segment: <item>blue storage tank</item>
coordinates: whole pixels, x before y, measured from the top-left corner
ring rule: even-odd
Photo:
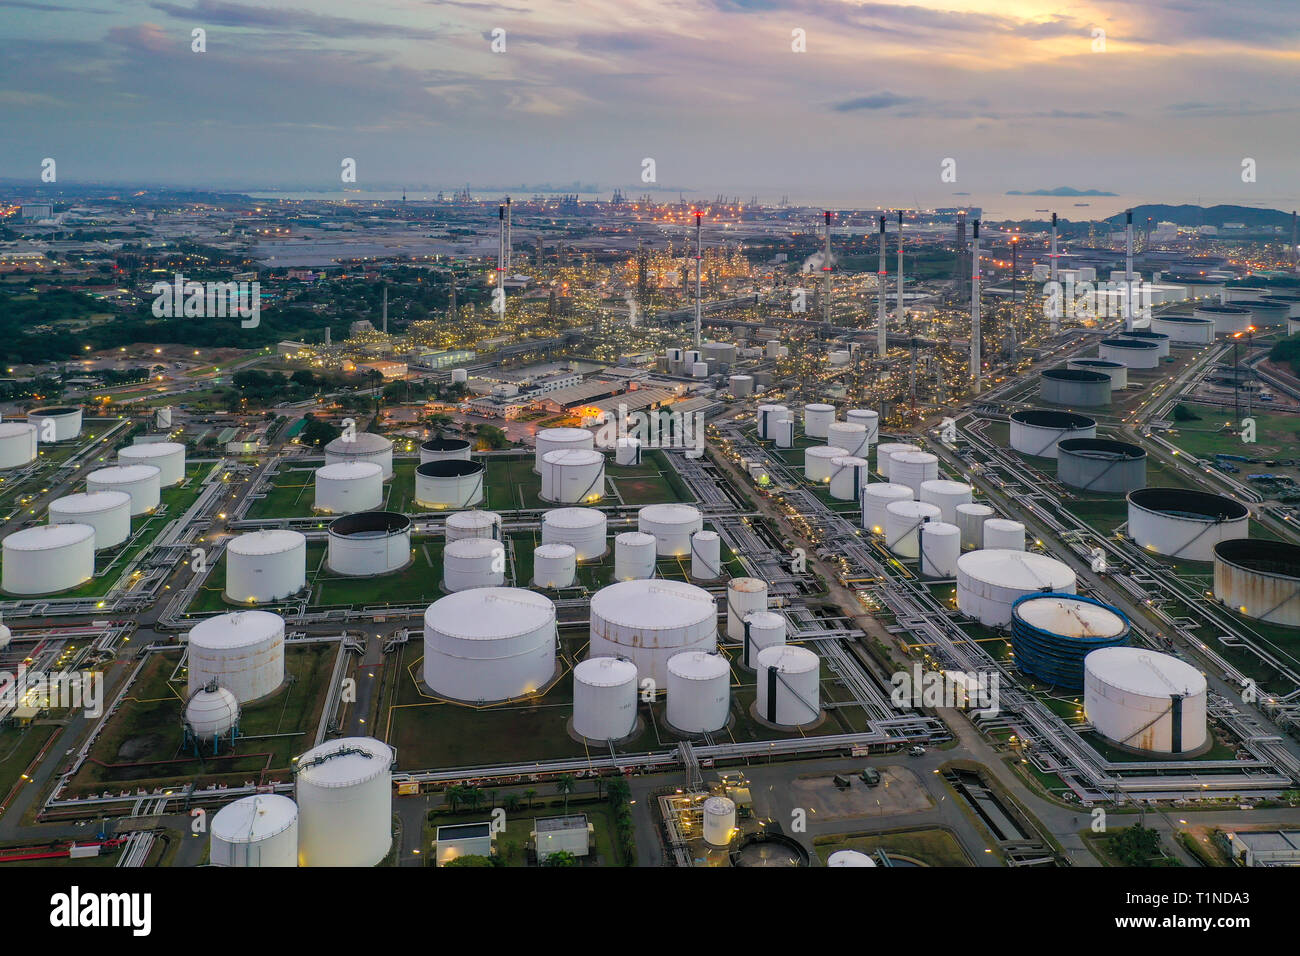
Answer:
[[[1131,623],[1119,609],[1085,596],[1055,592],[1029,594],[1017,600],[1012,606],[1011,632],[1015,665],[1023,672],[1064,690],[1081,691],[1084,685],[1084,657],[1096,649],[1127,645]]]

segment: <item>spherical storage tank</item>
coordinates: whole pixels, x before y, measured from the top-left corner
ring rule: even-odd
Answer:
[[[913,500],[913,490],[905,485],[884,482],[865,485],[862,490],[862,528],[876,534],[884,533],[887,508],[891,504],[898,501]]]
[[[1213,319],[1191,315],[1165,315],[1153,317],[1152,330],[1169,336],[1171,343],[1181,345],[1205,345],[1213,342],[1215,333],[1215,324]]]
[[[829,489],[831,496],[838,500],[855,501],[859,499],[862,490],[869,481],[870,466],[866,458],[851,456],[839,456],[831,460],[832,471],[830,476]]]
[[[345,575],[366,576],[388,573],[406,566],[411,560],[411,520],[403,514],[386,511],[371,511],[344,516],[331,521],[328,530],[327,564],[331,571]]]
[[[960,530],[963,547],[969,546],[975,549],[983,549],[983,526],[986,520],[996,515],[993,509],[986,505],[975,503],[957,505],[955,511],[957,524]]]
[[[160,470],[160,487],[169,487],[179,484],[184,480],[186,465],[186,450],[184,445],[176,442],[152,442],[128,446],[118,452],[119,462],[125,465],[144,464],[157,466]]]
[[[555,589],[571,587],[576,579],[576,549],[567,544],[554,543],[538,545],[533,551],[533,584],[538,587]]]
[[[803,425],[805,435],[809,437],[827,438],[829,425],[835,421],[835,409],[833,405],[818,403],[804,405],[803,412]]]
[[[667,721],[671,727],[681,732],[693,734],[715,732],[727,725],[730,700],[730,668],[726,659],[716,654],[699,651],[689,651],[672,656],[667,662]]]
[[[273,693],[284,682],[284,649],[285,623],[279,615],[262,610],[247,610],[220,614],[202,621],[191,629],[188,636],[188,691],[193,696],[213,681],[231,692],[242,705]]]
[[[957,525],[942,521],[929,521],[922,525],[919,534],[920,572],[924,577],[951,578],[956,574],[958,559],[961,553],[961,541],[960,530]]]
[[[757,438],[765,440],[775,438],[775,428],[776,422],[790,418],[789,408],[779,404],[765,404],[759,406],[756,413]]]
[[[211,741],[229,734],[238,724],[240,716],[240,706],[234,694],[214,681],[193,695],[185,706],[184,719],[187,729],[200,741]]]
[[[1030,409],[1014,412],[1010,416],[1010,445],[1016,452],[1037,457],[1056,458],[1058,441],[1068,438],[1092,438],[1096,436],[1096,421],[1089,417],[1075,413],[1043,409]]]
[[[37,441],[43,443],[68,441],[78,437],[82,431],[83,417],[82,407],[77,406],[52,406],[33,409],[27,413],[27,421],[37,428]]]
[[[614,578],[619,581],[650,578],[654,575],[657,558],[655,536],[640,532],[629,531],[616,535],[614,544],[615,558]]]
[[[448,542],[470,537],[501,538],[502,517],[495,512],[478,510],[449,514],[445,524],[445,537]]]
[[[416,467],[414,501],[421,507],[429,509],[465,509],[481,502],[484,496],[485,466],[480,462],[454,458],[449,458],[422,463]]]
[[[765,647],[757,656],[756,665],[757,701],[755,707],[756,715],[769,723],[785,726],[799,726],[814,722],[820,716],[820,659],[817,654],[805,648],[791,645]]]
[[[716,580],[722,573],[721,555],[721,539],[715,531],[697,531],[691,538],[691,577],[697,580]]]
[[[1147,452],[1139,446],[1121,441],[1092,438],[1064,439],[1058,443],[1057,476],[1062,483],[1080,489],[1103,493],[1124,494],[1145,487]]]
[[[1232,498],[1203,492],[1172,488],[1145,488],[1128,493],[1128,533],[1136,544],[1153,552],[1184,560],[1211,562],[1214,557],[1214,547],[1218,542],[1248,537],[1249,511],[1245,506]]]
[[[420,447],[420,463],[424,464],[430,462],[450,459],[470,461],[472,457],[472,445],[468,440],[456,438],[445,438],[439,437],[430,439],[422,443]]]
[[[926,452],[895,452],[890,459],[889,482],[909,487],[916,496],[924,482],[937,480],[939,472],[937,456]]]
[[[536,692],[552,680],[556,665],[557,633],[555,606],[547,597],[522,588],[488,587],[463,591],[439,599],[427,608],[424,619],[425,654],[423,669],[424,681],[433,692],[447,698],[472,702],[491,702],[508,700]]]
[[[914,559],[919,556],[919,530],[927,521],[939,521],[942,513],[937,506],[911,500],[900,500],[887,505],[884,526],[885,546],[898,557]]]
[[[725,847],[730,844],[735,830],[736,808],[734,801],[724,796],[710,796],[703,803],[703,838],[707,844],[717,847]]]
[[[573,504],[598,500],[604,494],[605,474],[605,456],[599,452],[589,449],[563,449],[546,453],[543,457],[541,467],[542,482],[540,496],[543,500],[566,504]]]
[[[1107,360],[1095,358],[1076,358],[1067,361],[1067,368],[1072,369],[1096,372],[1108,375],[1111,381],[1110,386],[1112,390],[1123,390],[1127,388],[1127,379],[1128,367],[1121,362]]]
[[[542,518],[542,543],[563,543],[574,546],[578,562],[602,557],[607,551],[607,519],[605,514],[595,509],[585,508],[561,508],[544,512]]]
[[[114,547],[125,541],[130,536],[131,516],[131,500],[128,494],[118,491],[103,491],[90,493],[78,493],[56,499],[50,503],[48,516],[50,524],[62,524],[77,523],[89,525],[95,529],[94,546],[97,551]]]
[[[846,449],[836,446],[815,446],[804,449],[804,467],[805,477],[810,481],[820,483],[828,483],[833,472],[833,460],[837,458],[848,457],[848,453]]]
[[[298,807],[291,798],[282,795],[267,793],[243,797],[223,807],[212,817],[210,825],[210,863],[215,866],[236,867],[296,867],[298,863]]]
[[[1064,368],[1046,369],[1040,375],[1040,397],[1047,402],[1066,406],[1094,407],[1108,405],[1111,400],[1111,381],[1109,376],[1103,373]],[[1102,358],[1115,360],[1103,351]]]
[[[1222,603],[1248,617],[1283,626],[1300,627],[1300,547],[1290,543],[1261,539],[1235,539],[1221,542],[1214,547],[1214,596]]]
[[[1121,611],[1091,598],[1072,594],[1028,594],[1012,604],[1011,634],[1015,664],[1023,672],[1062,689],[1078,692],[1084,685],[1084,660],[1089,653],[1105,647],[1122,646],[1127,643],[1130,629],[1129,621]]]
[[[283,600],[306,587],[306,537],[299,532],[288,530],[263,530],[238,535],[229,542],[226,551],[226,571],[225,598],[240,603],[262,603]]]
[[[1013,520],[993,517],[986,520],[983,527],[983,549],[999,549],[1024,551],[1026,530],[1024,524]]]
[[[879,413],[869,409],[849,409],[846,413],[845,418],[846,422],[864,425],[868,445],[878,442],[879,426]]]
[[[314,510],[336,514],[348,514],[380,507],[383,501],[383,470],[381,464],[365,461],[351,461],[322,466],[314,471]]]
[[[658,688],[666,686],[668,659],[678,653],[689,650],[714,651],[717,643],[717,605],[709,592],[690,584],[671,580],[634,580],[612,584],[596,592],[590,602],[590,656],[623,656],[636,664],[641,679],[652,678]]]
[[[831,423],[828,427],[827,438],[827,445],[845,448],[848,454],[855,457],[864,457],[869,453],[870,445],[866,426],[861,423],[847,421]]]
[[[1008,625],[1011,621],[1011,609],[1016,600],[1026,594],[1041,592],[1076,593],[1076,575],[1068,566],[1056,559],[1037,553],[1005,549],[982,549],[961,555],[957,563],[957,605],[960,612],[986,625],[996,627]]]
[[[18,422],[0,423],[0,469],[20,467],[34,461],[37,455],[37,428],[34,424]]]
[[[620,740],[631,735],[635,729],[637,714],[637,668],[631,661],[612,657],[593,657],[578,663],[573,671],[573,729],[576,734],[590,741]]]
[[[1169,356],[1171,337],[1165,334],[1147,329],[1132,329],[1118,333],[1115,339],[1142,342],[1155,346],[1157,359],[1163,359]]]
[[[1084,659],[1084,702],[1086,717],[1099,734],[1121,747],[1146,753],[1173,754],[1196,754],[1207,746],[1207,683],[1200,671],[1178,658],[1136,647],[1111,647],[1093,651]]]
[[[973,494],[972,486],[963,482],[940,479],[932,479],[920,483],[917,500],[940,507],[942,521],[952,524],[956,522],[956,509],[958,505],[971,502]]]
[[[787,633],[786,619],[779,613],[766,610],[754,610],[744,616],[744,642],[741,663],[746,667],[753,668],[759,652],[767,647],[785,644]]]
[[[892,458],[893,454],[916,453],[921,451],[920,447],[906,443],[884,442],[876,445],[876,471],[889,480]]]
[[[395,754],[390,746],[373,738],[347,737],[327,741],[303,753],[295,763],[295,794],[299,812],[298,865],[306,867],[372,867],[383,861],[392,846],[392,767]]]
[[[1196,307],[1193,311],[1193,318],[1213,321],[1215,335],[1225,335],[1246,331],[1251,324],[1253,314],[1249,309],[1234,305],[1217,305],[1211,304]]]
[[[81,523],[34,525],[7,535],[0,546],[3,554],[2,585],[4,592],[15,595],[37,595],[50,594],[79,586],[94,576],[95,532],[93,526]]]
[[[86,475],[87,492],[114,491],[124,492],[130,496],[132,516],[142,515],[156,509],[160,503],[161,481],[161,470],[155,465],[138,464],[112,466],[96,470]]]
[[[682,556],[690,553],[690,540],[692,535],[703,529],[703,518],[699,509],[691,505],[667,503],[644,506],[638,510],[638,531],[654,535],[657,545],[657,553],[661,556]]]
[[[393,442],[385,437],[371,432],[361,432],[350,435],[352,437],[341,436],[329,442],[325,447],[325,464],[356,461],[368,461],[381,465],[384,480],[390,479],[393,474]]]
[[[751,577],[736,577],[729,580],[726,595],[727,624],[726,628],[728,638],[733,641],[743,641],[745,633],[745,619],[751,612],[768,609],[768,583],[762,579]]]
[[[543,460],[545,455],[551,451],[576,449],[587,450],[594,450],[594,434],[586,429],[567,427],[541,429],[536,437],[534,472],[542,474]]]
[[[468,538],[447,544],[443,553],[443,588],[451,593],[472,588],[501,586],[505,581],[505,548],[502,543],[491,539],[477,538]]]

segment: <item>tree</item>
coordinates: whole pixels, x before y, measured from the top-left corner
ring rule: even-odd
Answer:
[[[477,444],[480,448],[489,449],[501,449],[510,447],[511,443],[505,432],[501,428],[490,425],[480,425],[477,431],[478,440]]]
[[[524,795],[527,800],[527,805],[530,812],[533,808],[533,802],[539,792],[534,788],[529,788],[524,791]]]
[[[493,867],[499,864],[492,858],[480,855],[464,855],[466,856],[457,857],[443,864],[444,868],[449,867]]]
[[[461,802],[465,800],[465,788],[459,785],[454,785],[447,788],[445,792],[445,798],[453,813],[457,811]]]
[[[547,856],[542,865],[548,867],[575,867],[579,865],[579,861],[573,854],[568,851],[557,851]]]
[[[567,813],[567,804],[569,795],[576,789],[576,781],[573,776],[566,774],[558,777],[556,783],[557,792],[564,796],[564,812]]]
[[[476,810],[481,804],[483,797],[483,791],[475,787],[471,787],[466,789],[464,796],[467,804],[471,810]]]
[[[516,794],[508,794],[503,801],[504,808],[509,812],[514,812],[519,810],[523,802],[522,798]]]
[[[306,415],[306,424],[300,434],[300,443],[318,448],[322,447],[341,435],[341,429],[328,422],[318,419],[311,415]]]

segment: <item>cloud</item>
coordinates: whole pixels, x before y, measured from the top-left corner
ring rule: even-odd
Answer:
[[[857,97],[832,104],[832,109],[838,112],[847,112],[863,110],[880,110],[918,102],[918,98],[898,95],[888,91]]]
[[[192,8],[155,0],[150,6],[173,17],[198,24],[250,29],[261,28],[333,38],[394,38],[435,39],[442,35],[438,32],[414,28],[405,24],[358,20],[319,14],[296,8],[282,8],[278,9],[211,0],[197,0]]]

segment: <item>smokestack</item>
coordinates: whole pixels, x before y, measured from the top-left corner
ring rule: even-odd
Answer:
[[[384,334],[388,334],[388,307],[387,286],[385,282],[382,288],[382,330]]]
[[[505,268],[507,275],[511,269],[512,249],[512,230],[511,207],[511,199],[508,195],[505,200],[506,210],[505,243]]]
[[[887,277],[886,260],[886,217],[882,214],[879,218],[879,257],[878,280],[878,335],[877,339],[878,353],[882,358],[887,354],[887,337],[886,284]]]
[[[979,235],[980,219],[975,219],[973,223],[971,315],[970,368],[970,372],[973,383],[974,390],[978,391],[981,379],[980,307],[980,258]]]
[[[696,232],[696,273],[695,306],[694,349],[699,350],[701,346],[702,309],[701,292],[702,246],[701,230],[702,212],[696,210],[695,214],[697,227]]]
[[[328,325],[325,328],[325,335],[324,344],[327,349],[331,346],[331,331]]]
[[[1125,331],[1133,331],[1133,307],[1132,293],[1133,273],[1133,211],[1129,208],[1126,212],[1126,260],[1124,325]]]
[[[1053,211],[1051,222],[1050,271],[1050,281],[1056,284],[1058,276],[1058,247],[1057,214]],[[1050,334],[1054,336],[1059,332],[1059,315],[1060,309],[1053,309],[1050,316],[1049,329]]]
[[[903,214],[900,209],[897,214],[898,230],[898,248],[897,275],[896,279],[897,287],[897,296],[896,317],[898,322],[902,323],[905,317],[904,306],[903,246],[903,236],[902,232],[903,220]]]
[[[501,314],[504,314],[504,278],[505,272],[504,267],[505,245],[505,205],[500,205],[499,210],[499,230],[497,280],[497,287],[498,292],[494,289],[494,296],[499,295],[502,308]]]
[[[1297,211],[1293,211],[1292,218],[1291,249],[1291,262],[1294,271],[1297,265]]]
[[[831,240],[830,233],[831,213],[828,209],[824,214],[824,232],[825,242],[823,272],[823,320],[828,326],[831,321]]]

